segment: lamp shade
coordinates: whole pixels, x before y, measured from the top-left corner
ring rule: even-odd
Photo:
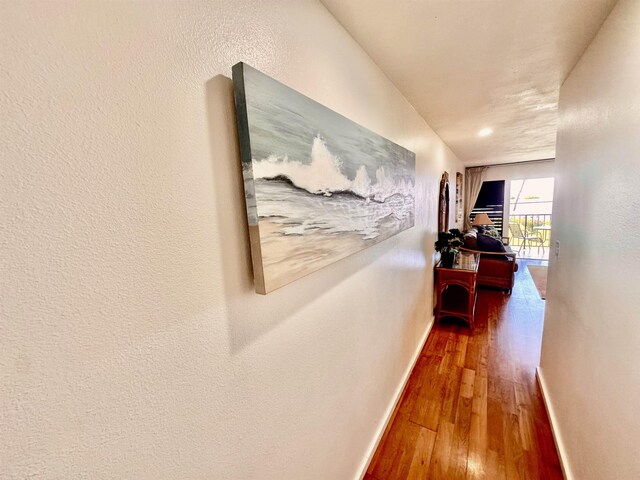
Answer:
[[[472,221],[472,225],[475,226],[489,225],[493,225],[493,222],[486,213],[477,213]]]

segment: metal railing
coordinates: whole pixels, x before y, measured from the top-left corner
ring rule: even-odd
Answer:
[[[509,215],[509,224],[515,223],[519,224],[524,235],[527,236],[537,237],[541,239],[542,243],[538,241],[534,242],[527,242],[526,247],[530,249],[535,248],[540,245],[547,249],[550,247],[550,243],[552,219],[552,214],[523,214],[519,215]],[[520,248],[525,241],[521,238],[517,238],[509,227],[510,244],[512,248]]]

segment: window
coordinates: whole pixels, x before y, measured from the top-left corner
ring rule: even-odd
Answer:
[[[504,179],[496,181],[484,181],[471,214],[470,220],[472,221],[474,217],[477,213],[486,213],[493,222],[495,227],[502,236],[503,234],[504,193],[505,183]]]

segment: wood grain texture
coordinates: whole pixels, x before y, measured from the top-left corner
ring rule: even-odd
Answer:
[[[544,306],[522,260],[511,296],[497,290],[483,289],[479,291],[476,310],[475,328],[471,331],[462,323],[438,323],[433,328],[408,382],[406,389],[365,476],[369,480],[406,479],[539,479],[550,480],[563,478],[549,423],[535,377],[535,371],[539,358]]]

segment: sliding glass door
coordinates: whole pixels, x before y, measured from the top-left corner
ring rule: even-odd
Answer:
[[[549,255],[552,224],[552,211],[554,184],[554,178],[543,178],[539,179],[514,180],[510,182],[509,223],[509,235],[512,249],[519,252],[519,256],[523,258],[531,258],[548,259]]]

